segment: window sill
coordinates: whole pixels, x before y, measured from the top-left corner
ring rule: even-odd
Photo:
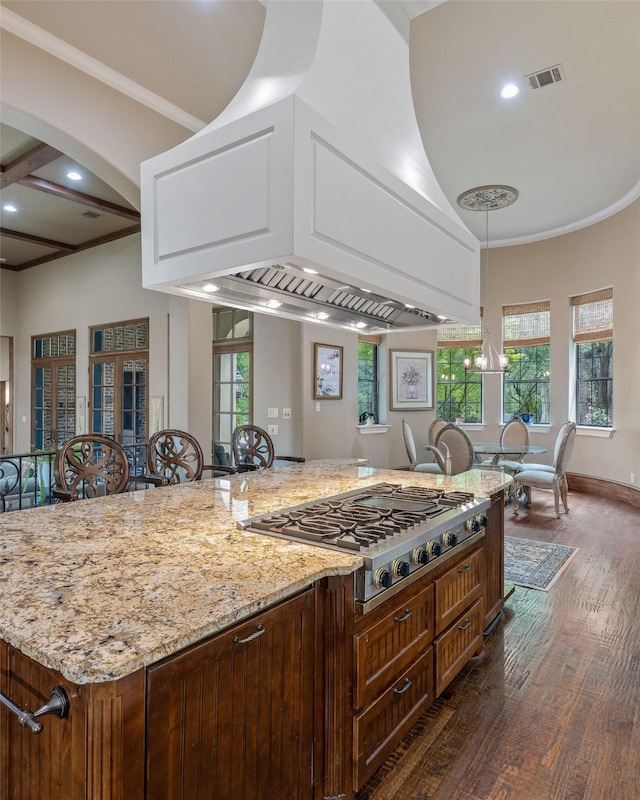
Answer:
[[[386,434],[391,427],[390,425],[376,424],[371,425],[358,425],[358,430],[361,435],[382,434]]]
[[[615,428],[602,428],[587,426],[576,426],[576,436],[587,436],[599,438],[612,438],[615,432]]]

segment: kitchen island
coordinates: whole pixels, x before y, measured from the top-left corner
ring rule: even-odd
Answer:
[[[349,642],[354,628],[353,574],[363,563],[357,553],[341,553],[238,530],[239,520],[384,481],[405,485],[433,486],[498,498],[510,479],[500,472],[476,470],[452,477],[380,470],[342,461],[316,461],[284,468],[7,514],[0,516],[0,649],[0,690],[21,707],[33,709],[47,700],[52,686],[62,684],[71,700],[67,718],[44,717],[44,730],[38,737],[18,726],[16,718],[1,708],[0,723],[4,745],[0,754],[0,798],[80,800],[173,798],[159,789],[175,779],[154,761],[167,758],[154,731],[176,727],[181,714],[206,716],[206,706],[198,705],[204,686],[213,686],[242,706],[228,707],[220,700],[213,715],[218,720],[243,718],[251,730],[246,741],[261,742],[270,754],[258,763],[275,764],[272,729],[260,730],[264,718],[251,710],[278,697],[269,724],[277,717],[289,726],[279,758],[290,772],[289,735],[300,749],[301,770],[298,776],[254,775],[255,786],[275,786],[276,779],[289,781],[275,797],[353,796],[349,750],[350,691],[352,658]],[[180,704],[168,699],[164,689],[180,662],[201,681],[181,684]],[[227,752],[218,738],[216,748],[237,768],[244,749],[235,741],[227,741]],[[203,728],[193,723],[199,732],[190,746],[200,748]],[[193,787],[185,797],[211,796]],[[299,700],[285,714],[282,709],[291,698]],[[243,657],[228,654],[239,643]],[[226,798],[225,788],[218,784],[216,797]],[[274,620],[273,632],[263,633]]]

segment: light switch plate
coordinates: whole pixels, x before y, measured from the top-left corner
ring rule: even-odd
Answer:
[[[291,419],[291,408],[283,408],[283,419]]]
[[[278,433],[278,426],[276,425],[268,425],[268,434],[271,435],[277,435]]]
[[[268,418],[278,418],[279,414],[279,412],[278,408],[268,408]]]

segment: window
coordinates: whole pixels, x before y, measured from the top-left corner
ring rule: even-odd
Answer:
[[[373,414],[375,421],[379,423],[378,394],[379,390],[378,373],[378,354],[381,337],[359,337],[358,344],[358,417],[360,421],[365,421],[364,415]]]
[[[576,424],[584,426],[611,428],[613,424],[612,392],[613,386],[613,289],[605,289],[571,298],[573,309],[573,334],[576,356]]]
[[[54,449],[65,440],[74,436],[76,423],[75,413],[76,373],[75,357],[76,347],[76,335],[74,330],[32,337],[32,444],[35,450],[47,450]]]
[[[215,307],[213,311],[213,327],[212,331],[213,347],[213,437],[216,444],[222,445],[231,458],[231,440],[233,431],[237,426],[252,423],[252,369],[253,347],[252,332],[253,314],[245,310]]]
[[[482,344],[481,325],[473,326],[464,326],[450,325],[438,327],[437,396],[437,415],[451,421],[457,420],[470,423],[481,422],[483,417],[483,389],[482,378],[480,374],[464,370],[464,358],[470,358],[472,362]]]
[[[549,300],[531,303],[507,306],[503,307],[503,349],[509,360],[508,370],[503,376],[503,418],[505,422],[519,415],[527,423],[550,423],[550,305]]]
[[[148,400],[148,319],[141,319],[90,327],[90,424],[91,432],[112,436],[124,444],[130,444],[147,438]]]

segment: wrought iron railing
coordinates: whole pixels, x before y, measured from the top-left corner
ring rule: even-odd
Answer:
[[[35,452],[0,456],[0,513],[51,504],[52,500],[51,489],[54,482],[54,474],[53,467],[55,455],[55,451],[37,451]]]
[[[56,451],[52,450],[0,456],[0,513],[31,508],[57,502],[50,489],[55,485],[54,466]],[[147,442],[143,437],[117,437],[124,449],[130,464],[130,473],[132,477],[147,474]],[[149,483],[138,483],[136,489],[151,488]],[[80,497],[85,497],[80,486]]]

